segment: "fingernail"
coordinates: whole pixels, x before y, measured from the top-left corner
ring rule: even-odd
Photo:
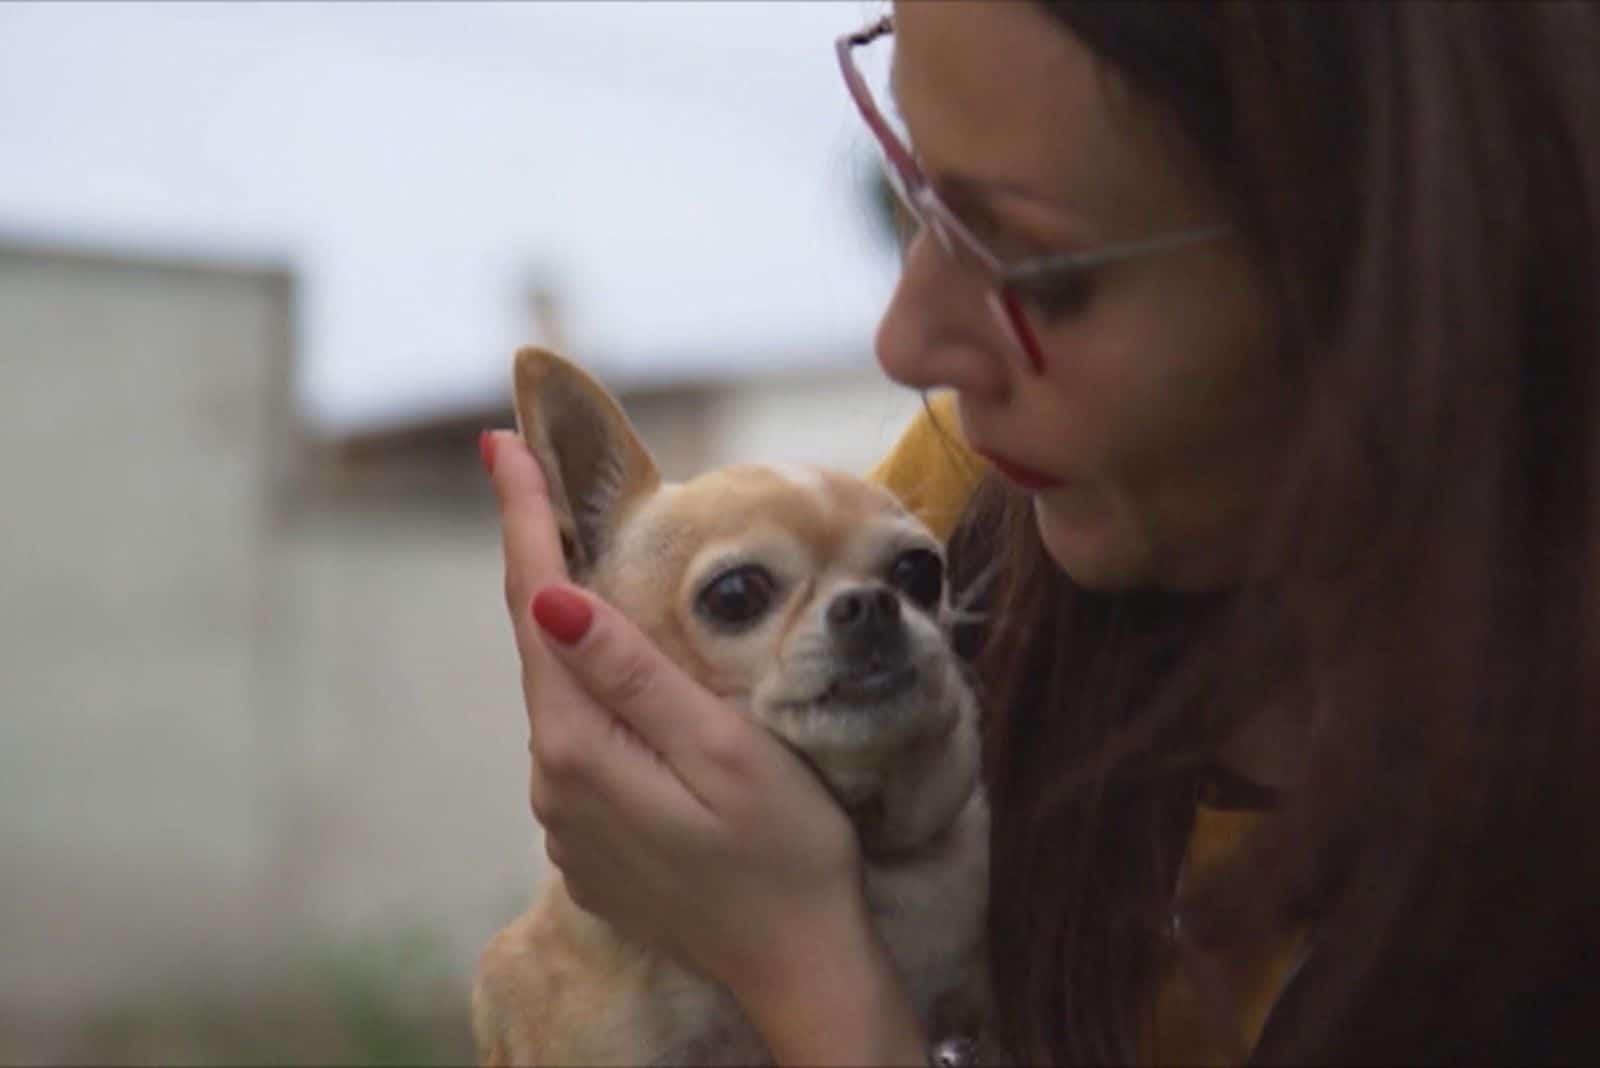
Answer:
[[[480,460],[486,473],[492,476],[494,467],[495,453],[495,445],[493,431],[487,429],[480,432],[479,444]]]
[[[572,645],[579,641],[588,630],[593,620],[593,610],[583,595],[570,587],[557,585],[544,588],[535,595],[532,604],[532,614],[542,629],[562,645]]]

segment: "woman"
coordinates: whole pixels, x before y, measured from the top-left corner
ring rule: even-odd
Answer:
[[[1001,1042],[1025,1061],[1577,1059],[1593,1050],[1600,996],[1600,750],[1597,393],[1600,383],[1600,10],[1587,5],[1145,5],[900,4],[892,22],[842,45],[848,82],[920,227],[877,338],[879,361],[896,382],[954,394],[952,425],[915,427],[883,473],[936,508],[962,504],[954,561],[1001,560],[978,670],[987,688],[986,779],[994,807],[991,938]],[[606,606],[565,585],[535,466],[507,434],[484,441],[502,509],[509,595],[532,725],[532,799],[552,855],[581,903],[726,984],[782,1061],[870,1063],[924,1059],[923,1040],[864,917],[849,827],[788,753],[686,681]],[[864,56],[887,46],[894,52],[892,109]],[[970,500],[957,475],[968,445],[991,469]]]

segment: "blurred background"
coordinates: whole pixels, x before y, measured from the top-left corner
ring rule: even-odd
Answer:
[[[470,1058],[465,1001],[477,949],[530,899],[544,853],[526,801],[526,729],[503,609],[495,509],[475,457],[479,428],[509,425],[509,358],[521,343],[557,346],[587,364],[620,395],[669,476],[737,459],[811,460],[861,470],[889,445],[920,402],[878,378],[870,338],[896,269],[875,162],[834,66],[831,39],[880,13],[877,3],[649,3],[490,4],[0,4],[0,1062],[458,1063]]]

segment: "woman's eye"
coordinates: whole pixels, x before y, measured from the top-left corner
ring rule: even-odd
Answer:
[[[925,610],[932,610],[940,604],[943,588],[943,562],[936,553],[925,549],[913,549],[899,555],[891,565],[887,578],[890,584],[904,593]]]
[[[777,584],[770,572],[760,566],[748,565],[723,573],[704,586],[696,599],[696,610],[715,623],[725,627],[741,627],[751,624],[765,614],[774,599]]]
[[[1014,286],[1015,291],[1025,305],[1036,312],[1049,323],[1084,312],[1093,294],[1093,284],[1089,276],[1080,270]]]

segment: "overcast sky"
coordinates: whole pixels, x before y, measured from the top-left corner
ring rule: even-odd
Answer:
[[[0,233],[108,248],[277,260],[294,267],[302,282],[300,401],[316,427],[354,429],[424,410],[501,397],[510,351],[531,338],[528,287],[542,273],[566,288],[568,339],[572,353],[621,379],[732,370],[806,358],[869,360],[872,327],[892,282],[893,260],[871,227],[861,188],[871,171],[865,136],[837,74],[830,41],[883,9],[865,0],[681,3],[517,3],[513,4],[0,4]]]

